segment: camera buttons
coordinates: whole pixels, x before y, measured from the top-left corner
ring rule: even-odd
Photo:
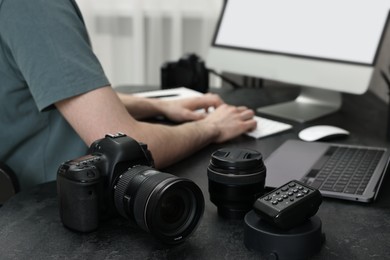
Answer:
[[[87,172],[87,177],[92,178],[93,178],[97,175],[94,174],[96,173],[90,170],[88,171]]]

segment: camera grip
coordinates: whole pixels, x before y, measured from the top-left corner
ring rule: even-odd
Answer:
[[[82,183],[84,182],[76,182],[63,177],[60,174],[58,177],[57,186],[59,197],[59,202],[60,216],[64,226],[76,231],[85,232],[89,232],[98,228],[99,220],[99,181]]]

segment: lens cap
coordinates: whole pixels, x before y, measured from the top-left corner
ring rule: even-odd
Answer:
[[[251,171],[253,170],[258,171],[264,167],[263,159],[261,154],[257,151],[248,149],[240,148],[222,148],[213,153],[211,157],[210,166],[224,171],[234,172],[234,174],[243,174],[243,173],[247,174],[249,169]]]

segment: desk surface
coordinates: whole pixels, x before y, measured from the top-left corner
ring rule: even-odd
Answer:
[[[58,212],[55,182],[47,183],[17,194],[0,209],[0,259],[45,259],[49,258],[60,259],[202,259],[261,259],[261,254],[246,249],[243,243],[243,222],[238,220],[225,220],[218,217],[216,208],[209,200],[206,169],[212,152],[222,147],[242,147],[256,149],[266,157],[287,139],[297,139],[297,134],[302,128],[316,124],[330,124],[343,127],[352,132],[351,137],[337,142],[370,145],[389,146],[385,138],[387,111],[386,104],[369,92],[362,96],[344,95],[344,101],[341,111],[336,114],[304,124],[294,123],[294,129],[279,135],[257,140],[244,136],[223,144],[209,146],[185,160],[165,170],[170,173],[191,179],[199,185],[204,193],[206,205],[204,215],[198,228],[186,242],[177,246],[171,247],[162,244],[152,238],[150,234],[132,227],[125,219],[115,218],[101,224],[97,231],[87,234],[80,234],[69,231],[62,226]],[[326,236],[326,241],[320,253],[312,259],[390,259],[390,180],[387,176],[376,202],[369,204],[364,204],[325,198],[317,214],[321,218]],[[228,103],[245,105],[254,108],[261,104],[266,104],[290,99],[298,92],[293,88],[266,89],[222,90],[220,93]]]

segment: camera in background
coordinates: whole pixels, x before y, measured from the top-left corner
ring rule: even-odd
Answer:
[[[206,67],[205,63],[200,57],[195,54],[186,54],[177,61],[173,62],[167,62],[162,65],[161,70],[161,88],[164,89],[180,87],[185,87],[204,93],[208,92],[209,84],[209,72]]]
[[[243,87],[235,81],[227,77],[213,69],[207,67],[204,61],[196,54],[191,53],[183,55],[178,61],[172,62],[168,62],[164,63],[161,67],[161,88],[165,89],[182,87],[186,87],[197,91],[203,93],[207,93],[209,89],[209,75],[210,73],[218,77],[230,85],[235,89]],[[256,80],[257,79],[252,79],[252,88]],[[251,84],[245,83],[246,86],[250,86]],[[262,87],[262,80],[258,79],[261,84]],[[246,76],[245,79],[249,79]]]

